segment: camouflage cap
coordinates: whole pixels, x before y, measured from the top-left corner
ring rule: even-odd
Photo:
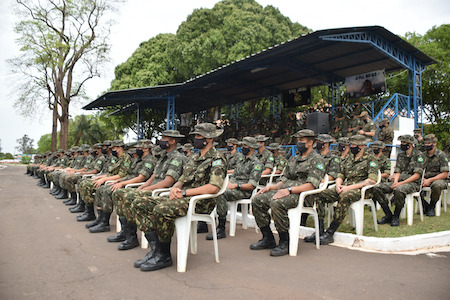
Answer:
[[[438,141],[438,140],[434,134],[430,134],[426,135],[423,139],[424,144],[434,143]]]
[[[418,132],[416,133],[420,133],[423,131],[419,128],[415,128],[413,131],[414,133]]]
[[[367,111],[362,111],[360,115],[357,116],[360,118],[361,118],[369,115]]]
[[[97,143],[95,144],[94,144],[92,148],[95,149],[101,149],[102,147],[102,143]]]
[[[183,150],[190,150],[194,149],[193,145],[191,143],[187,143],[183,145]]]
[[[272,143],[267,146],[268,149],[273,151],[276,150],[281,150],[281,146],[277,143]]]
[[[89,151],[91,150],[90,146],[86,144],[82,144],[80,147],[80,151]]]
[[[183,145],[182,145],[178,143],[176,148],[178,149],[176,150],[182,150],[183,149]]]
[[[214,124],[210,123],[200,123],[202,124],[195,125],[194,131],[190,132],[190,135],[194,135],[197,134],[202,136],[205,138],[215,138],[219,136],[223,133],[224,130],[220,128],[219,130]]]
[[[362,135],[354,135],[349,138],[349,143],[351,144],[361,146],[359,145],[364,145],[370,141],[364,136]]]
[[[141,139],[143,140],[139,140],[136,147],[141,148],[152,149],[150,148],[154,147],[153,142],[152,144],[151,140],[147,139]]]
[[[161,136],[165,136],[175,138],[181,138],[185,137],[184,135],[180,134],[181,133],[177,130],[166,130],[161,133]]]
[[[260,146],[257,142],[256,138],[252,137],[244,137],[242,140],[241,144],[244,145],[245,145],[251,148],[258,149]]]
[[[330,143],[334,142],[334,138],[331,135],[327,134],[319,134],[316,138],[316,140],[318,140],[325,143]]]
[[[384,149],[386,147],[384,142],[380,141],[375,141],[377,142],[372,142],[374,143],[370,144],[370,148],[375,148]]]
[[[64,153],[66,151],[64,149],[60,149],[56,152],[60,153]]]
[[[235,138],[230,138],[228,139],[224,142],[236,145],[239,145],[239,141]]]
[[[110,146],[111,148],[114,147],[125,147],[125,143],[121,140],[116,140],[112,141]]]
[[[342,137],[338,139],[338,143],[343,145],[347,145],[351,144],[349,142],[349,138],[347,137]]]
[[[108,146],[109,147],[111,145],[112,141],[110,140],[106,140],[102,143],[100,144],[103,146]]]
[[[297,138],[304,137],[311,137],[315,138],[316,136],[316,135],[313,130],[309,129],[305,129],[301,130],[292,135],[292,136]]]
[[[81,148],[77,146],[75,146],[71,148],[71,152],[76,152],[81,151]]]
[[[389,124],[390,122],[388,118],[384,118],[380,123],[381,124]]]
[[[266,135],[257,135],[256,137],[255,135],[255,140],[258,142],[264,142],[270,139],[271,138],[264,136]]]
[[[127,153],[130,155],[136,154],[136,148],[131,148],[127,150]]]
[[[47,153],[46,151],[44,155],[48,156],[49,155],[52,153],[49,151],[47,151]]]
[[[416,137],[415,139],[412,135],[406,134],[408,135],[402,135],[398,137],[398,141],[403,142],[405,142],[411,144],[416,144],[417,142]]]

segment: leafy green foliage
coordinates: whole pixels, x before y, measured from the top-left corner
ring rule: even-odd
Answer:
[[[38,146],[37,151],[39,153],[44,153],[48,151],[51,151],[51,134],[44,134],[46,135],[42,135],[37,143]]]
[[[31,160],[31,157],[27,155],[23,155],[25,156],[22,156],[21,161],[22,164],[29,164]]]

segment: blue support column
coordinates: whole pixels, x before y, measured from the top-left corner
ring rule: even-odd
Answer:
[[[141,118],[140,103],[138,102],[136,103],[137,107],[137,140],[139,140],[143,138],[143,136],[141,122],[142,121]]]
[[[169,130],[175,130],[175,96],[169,96],[167,100],[167,122],[166,129]]]
[[[276,96],[272,96],[271,98],[272,102],[272,113],[275,119],[278,120],[281,118],[282,102],[281,94]]]

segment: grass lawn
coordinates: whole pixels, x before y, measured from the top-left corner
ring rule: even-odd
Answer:
[[[391,227],[390,224],[378,225],[378,231],[375,230],[372,218],[372,214],[369,207],[365,207],[365,211],[363,236],[384,237],[401,237],[443,231],[450,230],[450,208],[446,213],[442,207],[441,209],[441,215],[438,217],[428,217],[424,214],[424,221],[420,222],[420,215],[414,215],[413,220],[413,225],[408,227],[406,218],[404,219],[400,219],[400,227]],[[349,225],[349,218],[348,214],[343,223],[339,228],[337,232],[343,232],[355,234],[355,229]],[[313,218],[309,216],[307,226],[314,227]],[[385,215],[380,209],[377,213],[377,219],[379,219]],[[325,229],[327,226],[327,217],[325,220]]]

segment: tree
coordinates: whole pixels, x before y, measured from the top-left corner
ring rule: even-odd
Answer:
[[[37,150],[38,153],[44,153],[48,151],[55,152],[51,149],[52,135],[53,134],[44,134],[46,135],[42,135],[37,143],[38,147]]]
[[[32,154],[33,150],[34,150],[33,147],[34,140],[29,137],[25,134],[22,138],[16,140],[16,142],[20,145],[15,148],[21,153],[24,154]]]
[[[2,150],[1,143],[1,138],[0,140],[0,154]]]
[[[112,23],[111,18],[116,5],[122,0],[49,0],[43,1],[17,0],[17,11],[22,20],[14,28],[20,37],[17,41],[21,46],[22,55],[9,61],[15,72],[24,75],[22,83],[24,88],[16,103],[16,107],[35,107],[29,104],[45,99],[47,105],[53,112],[54,123],[53,134],[57,131],[55,120],[58,119],[60,126],[59,143],[63,149],[68,149],[69,108],[71,101],[84,96],[83,89],[85,82],[100,75],[100,65],[106,61],[110,47],[107,41]],[[52,149],[56,149],[56,141],[52,139]]]

